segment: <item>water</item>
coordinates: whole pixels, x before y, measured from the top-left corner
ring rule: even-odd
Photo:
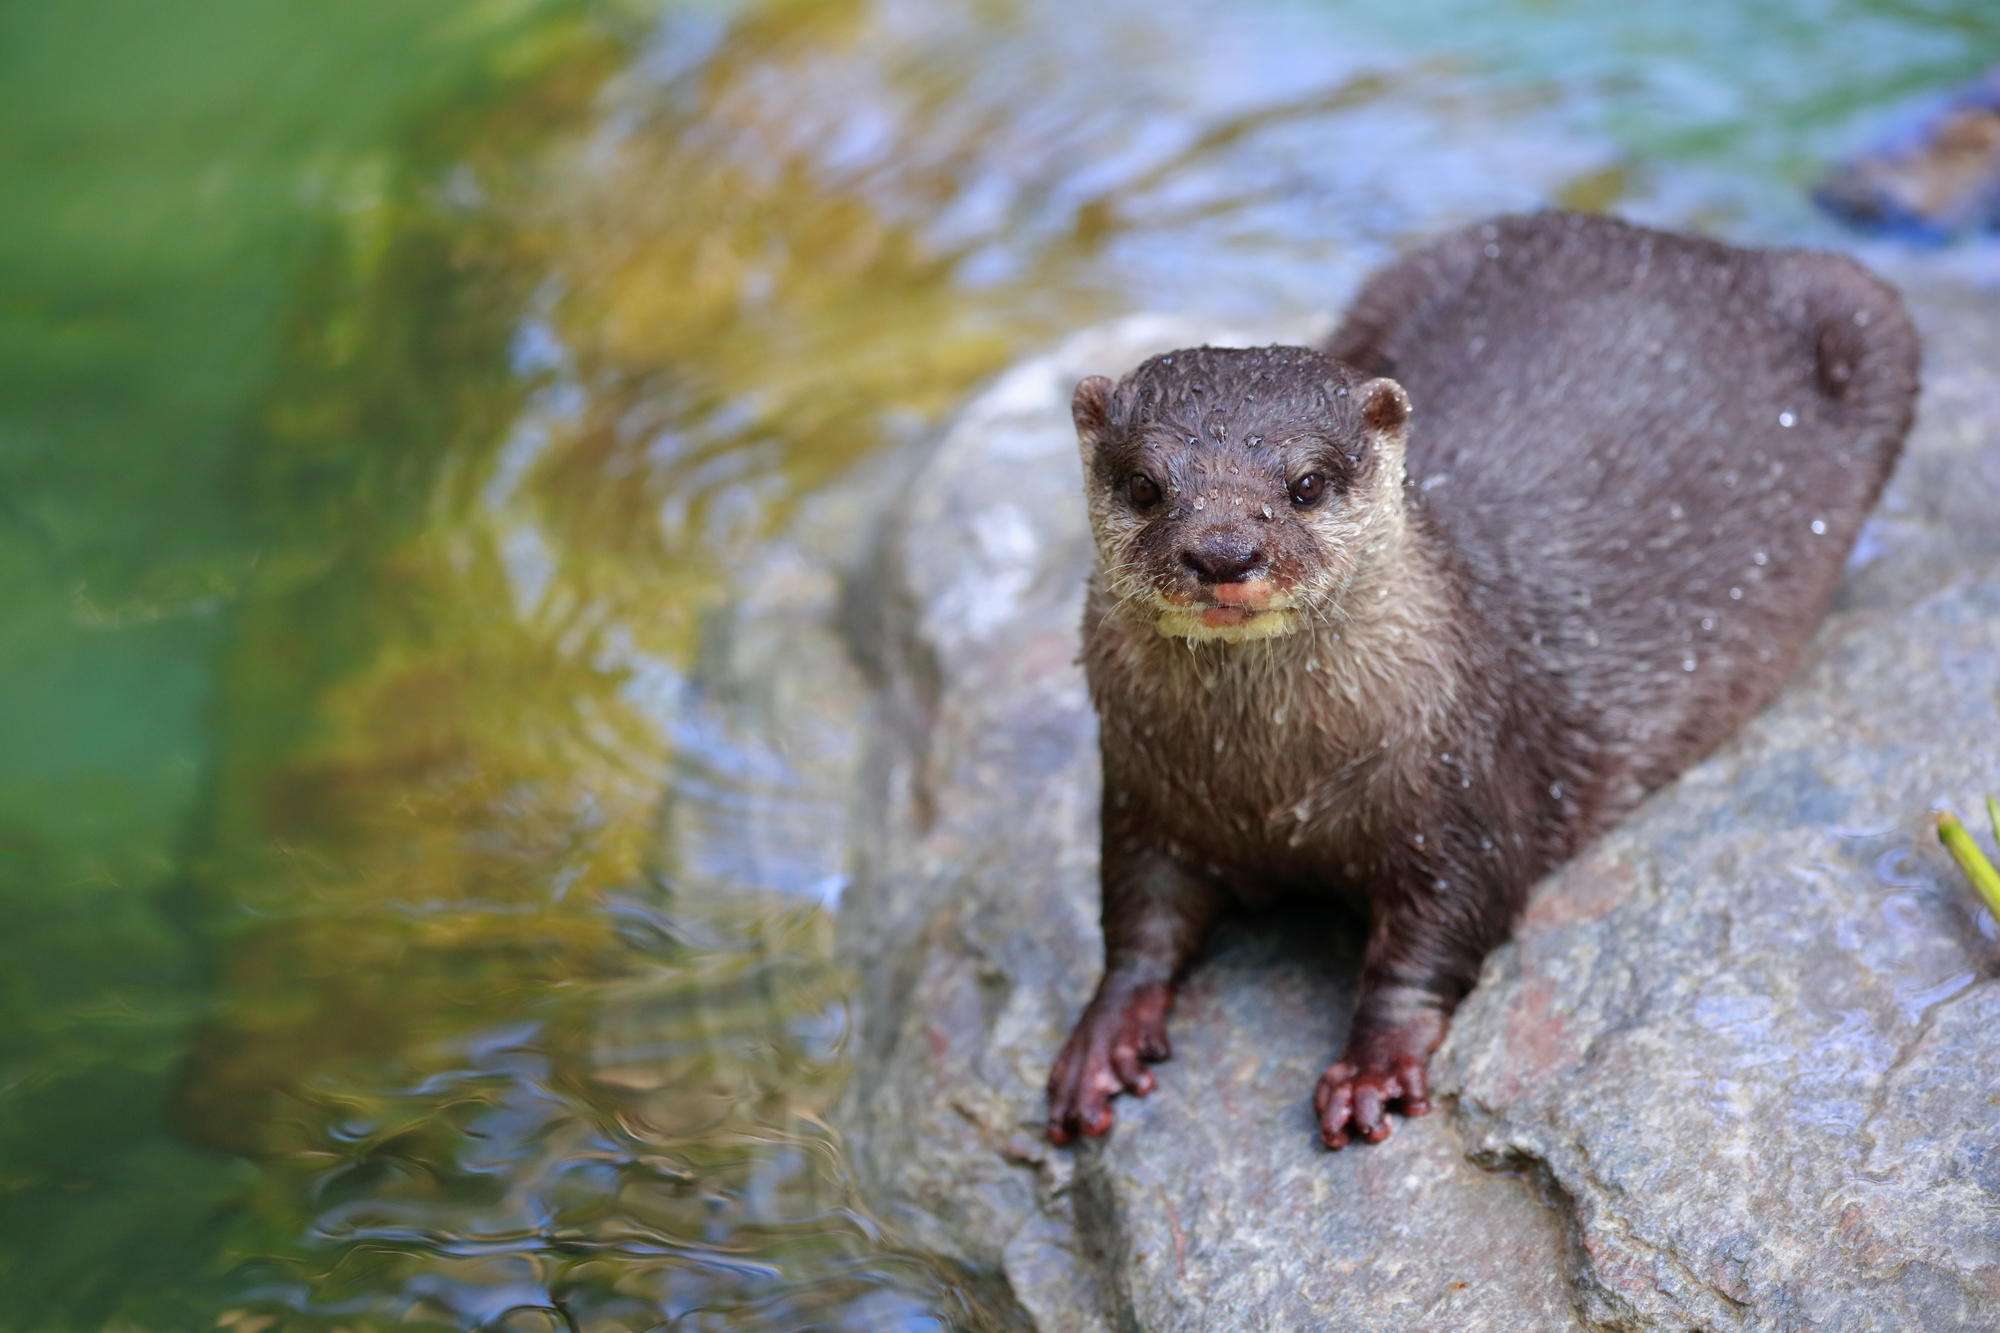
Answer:
[[[0,489],[0,902],[0,1330],[982,1328],[980,1293],[896,1251],[855,1193],[825,1119],[840,1089],[847,980],[828,955],[859,679],[831,656],[811,697],[785,693],[759,664],[829,648],[819,625],[900,449],[1007,359],[1078,323],[1136,307],[1268,320],[1331,307],[1399,243],[1481,213],[1559,201],[1756,240],[1838,242],[1800,194],[1824,160],[1893,120],[1902,99],[2000,58],[2000,13],[1968,2],[1633,3],[1310,0],[590,5],[563,0],[360,0],[304,12],[258,0],[198,0],[169,14],[112,0],[80,0],[1,15]]]

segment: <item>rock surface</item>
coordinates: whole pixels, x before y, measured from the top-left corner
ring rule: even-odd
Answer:
[[[1859,230],[1901,235],[1920,242],[1936,243],[1970,232],[2000,227],[2000,66],[1994,67],[1931,107],[1920,121],[1905,126],[1881,143],[1836,166],[1813,190],[1814,200],[1829,213]]]
[[[1303,341],[1311,330],[1214,331],[1146,318],[1088,333],[1010,372],[970,404],[916,475],[871,576],[857,581],[845,620],[877,690],[862,789],[858,869],[840,918],[841,950],[860,975],[855,1073],[840,1121],[877,1210],[907,1244],[953,1263],[1018,1326],[1055,1330],[1840,1330],[2000,1326],[2000,957],[1993,925],[1928,832],[1934,803],[1970,813],[2000,776],[2000,300],[1936,284],[1911,296],[1929,348],[1920,426],[1807,663],[1772,709],[1539,891],[1517,941],[1495,955],[1435,1066],[1443,1105],[1381,1144],[1328,1155],[1311,1134],[1310,1088],[1344,1037],[1359,943],[1354,923],[1294,916],[1230,921],[1188,983],[1170,1025],[1176,1052],[1149,1099],[1121,1099],[1111,1135],[1070,1151],[1042,1139],[1043,1078],[1098,971],[1095,724],[1075,658],[1088,540],[1067,397],[1075,381],[1190,342]]]

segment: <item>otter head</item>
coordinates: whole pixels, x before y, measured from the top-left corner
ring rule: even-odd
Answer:
[[[1161,633],[1196,640],[1238,641],[1287,634],[1316,616],[1335,615],[1356,574],[1403,524],[1403,451],[1410,406],[1402,388],[1305,348],[1222,349],[1202,347],[1151,358],[1118,382],[1091,376],[1077,385],[1072,404],[1083,457],[1087,499],[1107,589],[1125,612],[1149,619]]]

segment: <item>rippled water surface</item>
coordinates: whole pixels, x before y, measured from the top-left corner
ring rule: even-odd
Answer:
[[[1800,186],[1913,95],[2000,58],[2000,11],[1968,0],[1511,0],[1153,0],[876,0],[594,5],[555,0],[357,0],[306,8],[262,0],[75,0],[0,14],[0,786],[0,1330],[986,1328],[979,1292],[898,1252],[854,1193],[826,1118],[841,1085],[846,979],[829,957],[861,687],[822,628],[895,462],[959,396],[1013,356],[1078,323],[1140,307],[1259,319],[1331,308],[1400,243],[1486,212],[1562,202],[1753,239],[1837,243]],[[771,661],[826,654],[815,690],[776,680]]]

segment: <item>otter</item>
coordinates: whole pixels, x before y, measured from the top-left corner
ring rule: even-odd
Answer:
[[[1072,399],[1099,562],[1089,581],[1082,658],[1101,726],[1103,978],[1049,1076],[1047,1134],[1057,1144],[1108,1130],[1113,1096],[1151,1092],[1174,987],[1220,911],[1287,893],[1351,895],[1371,916],[1350,1035],[1314,1091],[1319,1133],[1328,1149],[1387,1137],[1390,1113],[1428,1110],[1427,1064],[1487,954],[1508,936],[1534,882],[1718,744],[1777,692],[1822,614],[1913,418],[1919,341],[1896,293],[1842,256],[1749,250],[1590,216],[1551,213],[1485,222],[1409,255],[1366,283],[1326,348],[1191,349],[1151,358],[1120,380],[1085,378]]]

